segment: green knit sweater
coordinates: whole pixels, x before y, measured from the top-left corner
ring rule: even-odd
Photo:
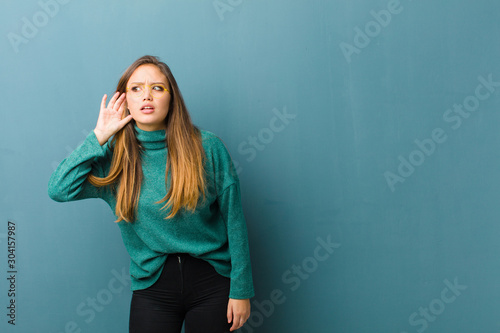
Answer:
[[[143,179],[135,221],[129,223],[124,221],[118,222],[124,243],[131,258],[130,271],[132,283],[132,290],[144,289],[154,284],[160,275],[168,253],[186,253],[209,262],[219,274],[230,278],[230,298],[239,299],[246,299],[254,296],[246,223],[242,210],[240,197],[239,180],[230,156],[223,142],[211,132],[202,130],[202,143],[206,156],[205,167],[207,187],[206,201],[201,200],[195,212],[180,210],[173,219],[164,219],[170,210],[160,210],[164,203],[156,204],[166,196],[165,174],[167,151],[164,130],[146,132],[134,125],[139,143],[143,148],[142,161]],[[94,187],[86,179],[89,173],[103,178],[109,171],[112,154],[109,142],[101,147],[93,131],[78,148],[62,161],[49,180],[48,193],[53,200],[61,202],[79,200],[87,198],[100,198],[106,201],[114,212],[116,204],[116,199],[111,187]]]

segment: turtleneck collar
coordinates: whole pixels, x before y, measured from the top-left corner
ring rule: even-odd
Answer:
[[[166,130],[146,131],[140,129],[134,122],[134,127],[136,131],[136,137],[139,142],[143,148],[148,150],[155,149],[164,149],[166,146],[166,142],[165,138],[166,134]]]

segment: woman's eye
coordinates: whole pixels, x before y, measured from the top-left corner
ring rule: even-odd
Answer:
[[[153,86],[153,90],[161,92],[165,91],[163,90],[165,89],[161,86]]]

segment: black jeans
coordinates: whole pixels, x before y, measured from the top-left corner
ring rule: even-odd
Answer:
[[[133,292],[131,304],[129,328],[129,333],[180,333],[185,320],[185,333],[227,333],[232,325],[227,322],[227,308],[229,296],[230,279],[217,273],[211,264],[205,261],[186,254],[169,254],[160,277],[151,287],[143,290],[137,290]]]

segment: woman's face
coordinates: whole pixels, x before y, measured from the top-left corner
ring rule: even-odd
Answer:
[[[126,96],[127,106],[138,127],[143,130],[150,131],[166,129],[165,119],[168,112],[171,96],[168,90],[168,84],[167,79],[157,66],[151,64],[147,64],[139,67],[134,71],[127,83],[127,91]]]

